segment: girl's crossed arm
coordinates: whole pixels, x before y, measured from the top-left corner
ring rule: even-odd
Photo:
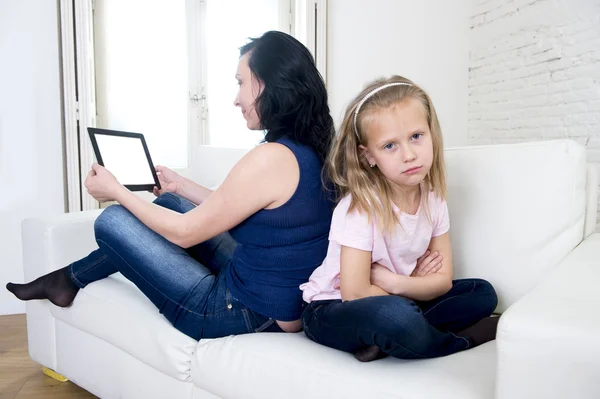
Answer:
[[[380,288],[389,294],[396,295],[419,301],[426,301],[431,300],[447,293],[452,287],[453,273],[452,254],[450,242],[449,233],[446,233],[439,236],[432,238],[429,248],[431,252],[437,251],[443,258],[442,266],[437,272],[423,276],[414,277],[396,274],[382,266],[376,265],[370,271],[371,283]]]
[[[371,283],[371,268],[372,252],[341,245],[340,258],[340,290],[343,301],[359,299],[364,297],[388,295],[388,292],[378,286]]]

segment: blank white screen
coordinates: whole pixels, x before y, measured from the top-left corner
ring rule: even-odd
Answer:
[[[150,184],[154,185],[154,181],[148,160],[145,154],[141,139],[136,138],[113,136],[97,134],[95,135],[98,146],[105,168],[111,172],[121,184],[133,185]]]

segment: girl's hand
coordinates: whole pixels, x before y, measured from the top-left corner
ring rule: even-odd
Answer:
[[[432,254],[428,249],[425,254],[417,260],[417,265],[409,277],[425,276],[426,275],[435,273],[441,269],[443,257],[437,251]],[[377,263],[373,263],[371,269],[371,284],[376,285],[388,292],[391,292],[393,286],[396,282],[398,275],[385,267]],[[340,289],[340,282],[339,281],[334,283],[334,289]]]
[[[418,259],[417,264],[410,276],[412,277],[423,276],[435,273],[441,269],[443,257],[436,251],[432,253],[428,249],[423,256]]]
[[[112,173],[97,163],[94,163],[90,171],[87,176],[84,184],[90,195],[100,202],[114,201],[118,188],[122,186],[116,179]]]
[[[156,165],[155,168],[161,187],[160,191],[156,186],[153,189],[154,195],[158,197],[160,195],[168,192],[177,193],[180,187],[181,176],[172,170],[164,166]]]

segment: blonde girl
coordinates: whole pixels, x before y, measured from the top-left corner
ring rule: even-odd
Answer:
[[[497,295],[489,282],[479,279],[453,280],[453,265],[451,252],[441,129],[431,99],[417,84],[398,75],[370,83],[348,107],[340,130],[328,159],[329,175],[342,195],[333,215],[327,257],[302,287],[304,301],[308,303],[301,317],[305,333],[314,342],[352,353],[363,362],[389,355],[400,358],[412,359],[444,356],[479,345],[495,338],[498,317],[490,317],[497,304]]]

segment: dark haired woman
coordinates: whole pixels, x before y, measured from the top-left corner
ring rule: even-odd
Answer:
[[[266,131],[265,142],[249,152],[236,164],[220,187],[214,193],[164,167],[157,167],[162,187],[153,205],[140,199],[119,184],[109,171],[95,163],[86,180],[86,188],[99,201],[117,200],[120,205],[110,206],[101,213],[94,226],[98,249],[82,259],[27,284],[8,284],[7,288],[22,300],[46,299],[63,308],[72,304],[78,291],[88,284],[119,272],[134,283],[178,330],[196,339],[264,331],[295,332],[301,329],[302,296],[299,287],[322,262],[326,254],[333,205],[321,180],[323,163],[334,134],[333,121],[330,117],[325,86],[308,50],[294,38],[281,32],[268,32],[242,47],[236,76],[240,88],[234,104],[240,107],[249,129]]]

